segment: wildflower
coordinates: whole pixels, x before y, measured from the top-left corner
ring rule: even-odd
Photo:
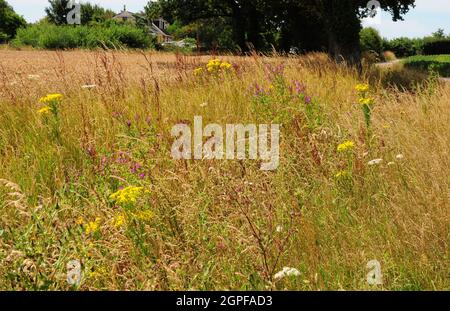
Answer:
[[[98,231],[100,227],[100,218],[96,218],[95,221],[87,223],[85,227],[85,233],[88,234],[95,234],[93,233],[99,232]]]
[[[390,162],[386,165],[391,166],[395,165],[395,162]]]
[[[230,63],[226,62],[222,62],[220,66],[220,69],[227,71],[231,69],[232,67],[232,65]]]
[[[38,110],[38,113],[41,115],[46,115],[50,113],[51,111],[51,107],[47,106],[44,107]]]
[[[298,269],[288,267],[284,267],[283,269],[274,275],[274,278],[277,279],[281,279],[287,276],[300,276],[300,273]]]
[[[383,161],[383,159],[379,158],[381,159],[375,159],[368,162],[368,165],[371,166],[378,165],[382,163]]]
[[[374,103],[374,99],[370,97],[368,98],[361,98],[359,99],[359,103],[364,106],[369,106],[373,104]]]
[[[219,70],[221,65],[221,61],[218,59],[213,59],[215,60],[210,60],[207,65],[207,68],[208,72],[213,73]]]
[[[80,87],[83,89],[92,89],[97,87],[97,85],[93,84],[91,85],[84,85]]]
[[[195,69],[193,73],[194,76],[199,76],[203,74],[204,70],[201,66],[200,68]]]
[[[147,222],[153,219],[154,215],[152,211],[146,210],[148,211],[142,211],[135,214],[135,217],[139,220],[146,222]]]
[[[339,179],[344,178],[346,178],[350,176],[350,173],[347,171],[342,171],[338,172],[335,176],[335,178]]]
[[[358,84],[357,86],[356,84],[355,90],[361,93],[368,92],[370,88],[368,84]]]
[[[294,80],[293,83],[295,87],[295,92],[298,94],[303,94],[305,92],[306,88],[306,86],[300,82],[296,80]]]
[[[133,204],[137,202],[137,198],[141,193],[143,189],[143,187],[136,187],[130,186],[111,194],[109,198],[119,204]]]
[[[63,95],[61,94],[49,94],[44,97],[43,97],[38,101],[41,103],[47,103],[56,102],[62,99],[63,97]]]
[[[84,219],[81,217],[80,217],[76,220],[76,224],[79,225],[83,225],[84,223]]]
[[[221,71],[228,71],[232,69],[232,65],[229,63],[224,61],[222,62],[221,60],[217,59],[212,59],[214,60],[210,60],[206,66],[208,72],[211,73],[215,73]]]
[[[39,80],[40,78],[40,76],[36,74],[30,74],[29,76],[28,74],[28,79],[31,80]]]
[[[338,145],[337,150],[339,152],[345,152],[353,149],[355,145],[353,141],[345,141],[345,142]]]
[[[125,222],[125,220],[126,220],[124,215],[122,214],[118,215],[113,219],[113,224],[115,228],[119,228],[123,226]]]
[[[404,159],[404,155],[402,154],[398,154],[396,157],[397,160],[401,160]]]
[[[281,233],[283,231],[283,227],[280,225],[279,224],[276,228],[276,232],[279,233]]]
[[[313,101],[312,100],[311,96],[306,96],[305,99],[305,104],[309,104]]]

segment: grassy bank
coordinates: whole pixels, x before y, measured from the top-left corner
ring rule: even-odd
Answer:
[[[368,91],[361,85],[359,95],[354,86],[366,82],[354,72],[330,62],[322,55],[311,55],[299,58],[233,57],[225,58],[234,68],[210,73],[204,67],[210,58],[191,58],[152,54],[114,54],[106,53],[78,54],[47,52],[48,60],[39,72],[27,62],[3,64],[0,83],[0,289],[71,289],[66,280],[67,262],[78,259],[82,265],[81,290],[254,289],[336,290],[341,289],[450,290],[448,279],[449,245],[450,87],[430,81],[412,93],[373,83]],[[274,172],[259,171],[259,161],[177,161],[170,158],[172,126],[180,122],[191,125],[195,115],[202,116],[204,124],[282,122],[280,167]],[[366,284],[367,263],[374,259],[380,261],[384,285],[374,286]],[[295,267],[301,275],[278,279],[273,276],[284,267]],[[62,94],[53,100],[39,100],[48,94]],[[359,101],[370,105],[370,114]]]
[[[431,55],[429,56],[413,56],[408,58],[403,61],[406,68],[416,69],[424,71],[433,71],[444,77],[450,77],[450,55]]]

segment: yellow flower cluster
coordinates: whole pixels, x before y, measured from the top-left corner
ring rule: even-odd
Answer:
[[[143,187],[136,187],[130,186],[111,194],[109,198],[119,204],[133,204],[137,202],[137,200],[138,196],[142,193]]]
[[[370,88],[368,84],[357,84],[355,88],[359,95],[358,103],[362,105],[362,106],[366,106],[368,107],[374,104],[374,99],[371,97],[369,95]]]
[[[123,226],[124,225],[126,220],[125,215],[121,214],[117,215],[113,220],[113,224],[115,228],[119,228]]]
[[[51,111],[51,107],[47,106],[44,107],[38,110],[38,113],[41,115],[46,115],[50,113]]]
[[[63,97],[63,95],[61,94],[49,94],[44,97],[43,97],[38,101],[41,103],[49,103],[56,102],[62,99]]]
[[[368,84],[359,84],[357,85],[356,85],[355,89],[360,93],[364,93],[369,91],[369,89],[370,89]]]
[[[368,98],[361,97],[363,98],[359,98],[359,102],[361,105],[365,105],[369,106],[373,104],[374,103],[374,99],[371,97],[366,97]]]
[[[222,72],[227,72],[231,70],[233,68],[231,64],[225,61],[222,61],[218,59],[211,59],[206,66],[206,70],[210,73],[212,74]],[[202,67],[198,68],[193,71],[194,76],[199,76],[203,74],[204,72],[204,68]]]
[[[347,171],[341,171],[339,172],[334,176],[338,179],[346,178],[350,176],[350,173]]]
[[[337,150],[339,152],[344,152],[348,151],[353,150],[353,149],[355,145],[353,141],[345,141],[345,142],[338,145]]]
[[[100,218],[96,218],[95,221],[87,223],[85,226],[85,233],[88,234],[94,234],[99,231],[101,219]]]
[[[195,77],[196,76],[199,76],[203,74],[204,70],[201,66],[200,68],[195,69],[193,73]]]
[[[141,211],[135,214],[135,216],[137,219],[142,221],[147,222],[153,219],[154,215],[152,211],[146,210],[148,211]]]

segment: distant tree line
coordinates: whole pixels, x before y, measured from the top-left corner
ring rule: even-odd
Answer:
[[[159,8],[162,15],[171,22],[179,26],[176,31],[195,32],[200,42],[203,38],[207,44],[221,48],[220,43],[227,43],[231,45],[224,48],[238,49],[243,52],[251,50],[263,51],[275,48],[280,51],[288,52],[292,50],[305,51],[326,51],[337,60],[344,58],[351,63],[358,62],[360,56],[359,35],[361,28],[361,18],[367,17],[370,12],[367,8],[368,0],[159,0],[148,5]],[[401,20],[403,15],[414,5],[415,0],[382,0],[381,8],[391,13],[393,20]],[[212,42],[207,42],[208,37],[215,38]]]
[[[26,22],[24,18],[15,13],[12,7],[4,0],[0,0],[0,43],[8,41],[14,37],[18,29],[25,26]]]

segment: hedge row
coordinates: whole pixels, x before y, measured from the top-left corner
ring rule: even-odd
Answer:
[[[101,26],[58,26],[44,23],[30,26],[26,28],[19,29],[15,38],[11,44],[16,47],[25,46],[31,46],[36,48],[49,49],[62,49],[85,48],[89,49],[98,47],[117,48],[125,47],[126,48],[137,48],[142,49],[154,47],[155,43],[154,39],[142,30],[138,28],[128,25],[113,24]]]
[[[435,55],[446,54],[450,54],[450,39],[445,40],[445,39],[441,40],[438,40],[424,43],[422,50],[422,54],[425,55]]]
[[[435,55],[433,56],[414,56],[407,58],[404,62],[405,67],[427,71],[434,71],[438,73],[444,77],[450,77],[450,55]]]

